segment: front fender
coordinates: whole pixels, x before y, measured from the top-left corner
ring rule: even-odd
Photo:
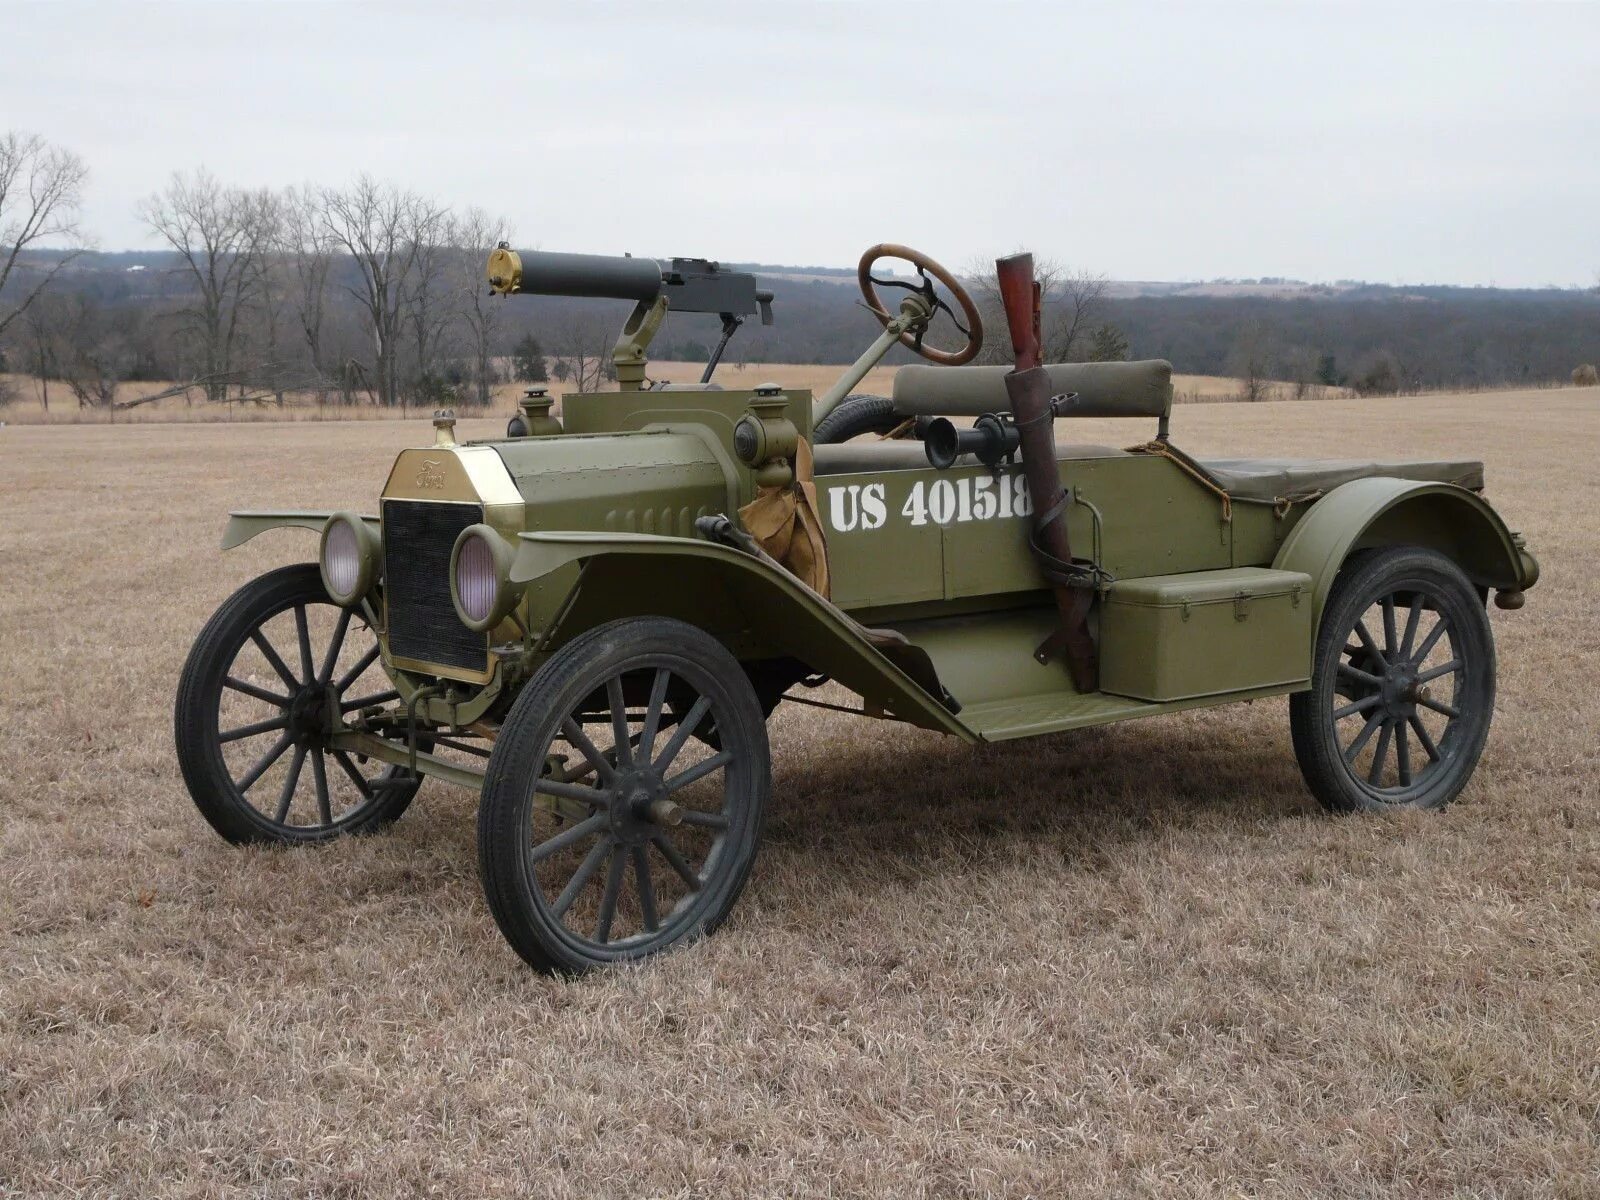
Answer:
[[[1273,563],[1274,569],[1307,573],[1313,578],[1313,622],[1318,620],[1344,559],[1355,550],[1395,545],[1422,545],[1449,555],[1479,587],[1519,591],[1533,586],[1539,575],[1538,563],[1485,500],[1475,493],[1452,484],[1373,477],[1342,484],[1317,501],[1287,536]]]
[[[238,546],[268,530],[276,528],[303,528],[320,533],[324,525],[335,512],[285,511],[237,511],[231,513],[223,534],[221,548],[227,550]],[[379,517],[362,513],[361,518],[375,533],[379,533]]]
[[[583,575],[558,631],[562,640],[616,618],[648,615],[674,617],[703,628],[725,642],[743,660],[791,656],[860,694],[868,703],[910,723],[975,741],[977,736],[916,681],[868,641],[858,623],[785,572],[745,552],[704,540],[628,533],[572,532],[523,532],[509,576],[514,583],[531,583],[577,561],[584,564]]]

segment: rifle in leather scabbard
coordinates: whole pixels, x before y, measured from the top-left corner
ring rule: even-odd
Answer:
[[[1019,451],[1034,514],[1030,544],[1043,575],[1051,583],[1062,626],[1034,652],[1041,663],[1061,653],[1078,692],[1098,691],[1097,651],[1086,624],[1097,575],[1092,564],[1073,559],[1065,514],[1070,500],[1061,483],[1054,442],[1054,418],[1049,377],[1040,360],[1041,290],[1034,279],[1032,254],[1018,254],[997,260],[997,278],[1013,345],[1015,368],[1004,379],[1019,438]]]

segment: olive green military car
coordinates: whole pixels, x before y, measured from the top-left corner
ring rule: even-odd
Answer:
[[[319,561],[283,567],[247,583],[204,626],[183,669],[174,722],[186,785],[204,817],[230,842],[308,843],[377,829],[400,817],[427,776],[479,790],[479,871],[492,914],[516,952],[538,969],[574,972],[652,954],[706,934],[725,919],[751,872],[772,780],[765,720],[780,703],[818,703],[979,743],[1287,694],[1292,745],[1311,793],[1332,811],[1439,808],[1461,793],[1484,747],[1495,698],[1495,656],[1486,600],[1517,609],[1538,575],[1536,560],[1485,499],[1480,463],[1193,459],[1171,434],[1171,367],[1165,362],[1037,365],[1038,296],[1028,260],[1003,260],[1001,282],[1017,368],[968,365],[983,341],[981,312],[957,278],[917,251],[880,245],[863,257],[859,282],[882,335],[824,396],[774,387],[725,391],[710,380],[729,336],[751,315],[770,322],[772,298],[751,275],[707,263],[495,250],[487,273],[495,292],[626,298],[637,304],[614,351],[619,391],[553,398],[534,388],[502,439],[458,443],[450,414],[437,414],[433,442],[398,454],[373,512],[234,512],[222,540],[225,549],[282,526],[319,535]],[[698,385],[651,381],[645,347],[670,310],[720,314],[724,335]],[[898,342],[931,361],[898,370],[890,397],[853,396],[851,389]],[[1077,444],[1071,431],[1077,416],[1127,418],[1127,447]],[[874,275],[883,258],[908,260],[915,274]]]

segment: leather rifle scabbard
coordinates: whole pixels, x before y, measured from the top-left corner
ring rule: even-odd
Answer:
[[[1044,568],[1051,558],[1064,565],[1073,563],[1064,499],[1055,452],[1049,375],[1041,365],[1024,370],[1016,370],[1005,376],[1006,390],[1019,434],[1020,455],[1033,510],[1034,533],[1032,544]],[[1095,593],[1090,588],[1069,586],[1046,570],[1061,620],[1061,630],[1039,649],[1046,657],[1058,649],[1063,653],[1075,687],[1084,694],[1098,690],[1097,652],[1087,627],[1087,615]]]

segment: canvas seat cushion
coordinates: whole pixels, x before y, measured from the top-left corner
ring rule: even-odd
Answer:
[[[1053,394],[1077,393],[1072,415],[1088,417],[1144,417],[1156,420],[1168,416],[1172,406],[1171,363],[1161,360],[1129,362],[1046,364]],[[1004,380],[1011,368],[1003,366],[933,366],[912,364],[900,368],[893,379],[892,398],[896,411],[904,415],[978,416],[985,413],[1010,411]]]

